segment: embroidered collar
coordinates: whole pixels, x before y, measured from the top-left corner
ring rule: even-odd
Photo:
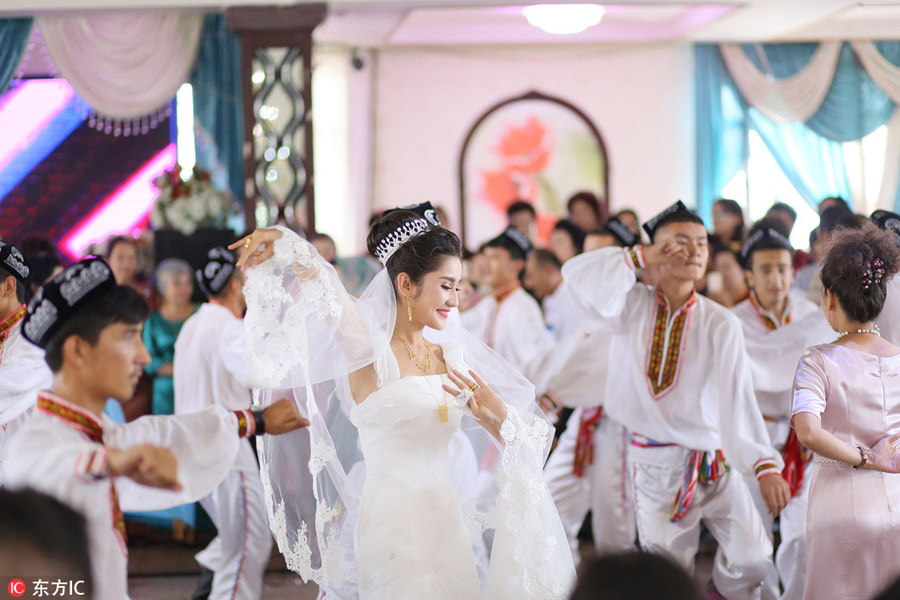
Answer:
[[[648,346],[646,375],[649,389],[654,398],[658,400],[677,386],[681,360],[684,355],[684,347],[686,343],[692,309],[697,304],[697,294],[694,290],[688,300],[675,313],[670,310],[668,298],[657,288],[656,314]],[[675,319],[669,319],[673,314]]]
[[[103,429],[102,423],[95,416],[84,409],[65,400],[49,392],[43,391],[38,393],[37,409],[38,411],[55,417],[88,436],[93,442],[102,443]]]
[[[0,322],[0,363],[2,363],[5,343],[9,337],[13,327],[23,319],[27,311],[27,307],[23,304],[11,314],[1,321]]]
[[[757,316],[767,329],[773,331],[788,324],[792,321],[792,311],[790,305],[790,299],[788,297],[785,314],[781,322],[777,319],[775,315],[762,307],[755,292],[751,291],[748,297],[750,304],[753,308]]]
[[[692,308],[697,303],[697,293],[694,289],[687,301],[679,308],[679,312],[685,312]],[[662,291],[657,288],[656,290],[658,302],[663,304],[667,311],[672,311],[668,299]]]
[[[493,292],[493,295],[499,305],[506,299],[513,293],[521,287],[520,283],[517,281],[506,287],[499,290]]]
[[[25,304],[23,304],[0,322],[0,335],[7,333],[14,325],[21,321],[27,312],[27,308]]]

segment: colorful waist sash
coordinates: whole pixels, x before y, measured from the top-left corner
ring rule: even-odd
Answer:
[[[585,466],[593,464],[594,456],[594,443],[593,434],[602,417],[602,407],[595,407],[584,410],[581,416],[577,437],[573,467],[573,474],[578,477],[583,477]]]
[[[695,494],[697,484],[702,483],[708,485],[722,478],[730,469],[721,449],[714,452],[695,450],[690,450],[686,462],[684,480],[675,497],[670,517],[672,523],[681,520],[685,515]],[[642,435],[632,433],[632,446],[646,448],[673,447],[678,446],[677,444],[659,442]]]

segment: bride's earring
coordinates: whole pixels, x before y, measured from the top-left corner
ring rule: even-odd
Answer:
[[[411,323],[412,319],[412,315],[410,301],[408,297],[407,299],[407,305],[408,319]]]

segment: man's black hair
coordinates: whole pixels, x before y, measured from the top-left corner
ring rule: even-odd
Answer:
[[[679,211],[662,219],[653,230],[653,235],[651,236],[651,243],[655,243],[655,236],[658,231],[669,224],[676,223],[691,223],[698,224],[705,227],[704,221],[696,213],[689,211]]]
[[[84,591],[89,593],[91,586],[91,562],[85,518],[79,513],[50,496],[31,490],[12,491],[0,488],[0,555],[14,561],[18,557],[25,562],[37,562],[31,567],[37,570],[30,573],[7,573],[7,575],[35,576],[45,569],[54,570],[54,575],[83,580],[87,582]],[[30,565],[15,565],[20,568],[26,568]]]
[[[786,203],[782,202],[776,202],[768,209],[767,214],[776,211],[780,211],[785,212],[789,214],[792,220],[792,222],[796,222],[798,216],[796,211],[793,207]]]
[[[47,343],[45,350],[45,359],[52,372],[58,372],[62,367],[63,355],[62,351],[65,340],[72,335],[80,337],[92,345],[96,344],[103,329],[116,323],[139,324],[146,320],[150,313],[150,308],[143,296],[131,286],[117,285],[108,292],[100,295],[81,306],[66,319],[66,321]]]
[[[755,252],[765,250],[784,250],[788,251],[792,260],[794,255],[794,249],[789,241],[789,233],[784,223],[778,219],[773,217],[768,217],[756,222],[751,228],[748,234],[747,241],[738,258],[743,268],[747,270],[752,270],[752,258]],[[761,240],[753,244],[750,249],[746,245],[752,243],[758,232],[765,229],[771,229],[781,235],[784,239],[780,240],[775,237],[766,236]]]
[[[525,211],[529,212],[533,217],[536,217],[536,212],[532,204],[526,201],[522,200],[517,200],[510,205],[507,209],[507,216],[511,218],[513,214],[520,212]]]
[[[577,585],[569,600],[655,600],[659,598],[670,600],[701,600],[703,596],[691,575],[671,560],[660,555],[642,552],[626,552],[617,554],[606,554],[592,560],[583,568]]]
[[[858,228],[861,222],[864,218],[853,214],[849,209],[839,205],[836,205],[825,209],[820,217],[819,232],[826,231],[831,233],[839,227],[843,227]]]
[[[532,255],[540,268],[549,266],[554,268],[555,270],[560,271],[562,266],[561,262],[555,254],[551,250],[543,248],[538,248],[532,251]]]

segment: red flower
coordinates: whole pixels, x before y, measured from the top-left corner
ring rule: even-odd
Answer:
[[[537,117],[531,116],[519,125],[510,125],[504,130],[498,143],[493,149],[499,160],[500,168],[496,170],[485,170],[481,172],[482,181],[481,196],[497,209],[503,212],[513,202],[520,199],[534,201],[537,195],[537,186],[532,176],[545,168],[549,160],[552,149],[546,127]]]
[[[502,138],[494,150],[499,156],[504,167],[521,172],[530,173],[541,171],[546,167],[551,151],[551,143],[547,134],[547,128],[536,116],[530,116],[520,125],[510,125],[503,134]]]

